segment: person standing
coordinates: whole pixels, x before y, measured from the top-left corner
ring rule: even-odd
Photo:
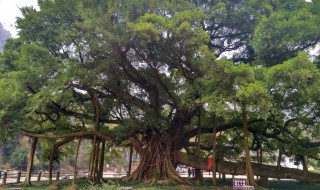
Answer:
[[[191,177],[192,170],[191,167],[189,167],[187,168],[188,176],[189,177]]]

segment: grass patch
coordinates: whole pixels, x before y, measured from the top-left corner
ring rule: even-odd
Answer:
[[[296,181],[290,180],[284,180],[280,181],[274,180],[269,182],[269,188],[273,190],[320,190],[320,185],[318,182],[317,184],[313,183],[304,183]]]

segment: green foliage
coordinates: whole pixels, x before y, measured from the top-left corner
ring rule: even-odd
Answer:
[[[308,3],[305,1],[296,0],[291,2],[282,3],[275,7],[276,11],[271,11],[269,15],[263,16],[254,32],[252,44],[258,56],[258,61],[267,65],[273,65],[278,64],[296,55],[300,51],[308,47],[313,46],[319,41],[319,33],[320,29],[319,27],[320,17],[319,12],[310,11],[314,8],[313,3]]]
[[[28,149],[25,147],[20,146],[16,147],[14,151],[12,153],[10,157],[10,167],[15,168],[21,166],[26,166],[27,162]]]

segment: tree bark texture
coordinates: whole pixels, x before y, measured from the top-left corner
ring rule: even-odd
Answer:
[[[133,152],[133,146],[134,145],[130,144],[130,149],[129,162],[129,166],[127,175],[128,177],[131,173],[132,162]]]
[[[102,179],[101,172],[101,170],[104,168],[102,167],[101,169],[101,160],[100,151],[105,151],[100,149],[105,148],[104,146],[100,148],[101,141],[102,140],[96,137],[95,137],[92,143],[92,151],[90,161],[89,167],[90,166],[89,170],[88,181],[89,182],[93,184],[100,183]]]
[[[173,161],[173,157],[171,143],[164,138],[159,135],[154,136],[149,138],[144,146],[142,150],[141,158],[142,158],[136,170],[131,174],[123,179],[126,181],[132,180],[137,181],[141,181],[153,184],[160,180],[168,180],[168,182],[182,182],[184,181],[176,171],[172,161]]]
[[[53,166],[54,156],[56,149],[54,145],[53,145],[51,150],[50,153],[48,168],[49,176],[49,183],[52,183],[52,176]]]
[[[105,149],[105,142],[106,144],[105,140],[101,140],[101,146],[99,158],[99,162],[98,173],[98,178],[102,180],[103,178],[104,161]]]
[[[31,176],[33,164],[34,157],[36,149],[37,141],[38,143],[38,138],[34,137],[32,139],[31,137],[32,143],[31,148],[28,160],[27,169],[26,175],[24,183],[25,185],[30,186],[31,184]]]
[[[75,161],[74,172],[73,185],[75,185],[77,176],[77,166],[79,151],[81,143],[81,139],[78,139],[77,150],[76,149]]]
[[[258,187],[254,179],[253,169],[252,169],[250,153],[248,139],[248,128],[247,115],[245,103],[244,103],[242,112],[242,116],[243,128],[244,138],[245,154],[247,177],[248,182],[250,186],[253,186]]]
[[[303,167],[303,171],[308,172],[308,156],[307,155],[303,155],[302,163]]]

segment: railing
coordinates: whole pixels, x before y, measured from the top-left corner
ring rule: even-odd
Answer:
[[[2,172],[2,174],[0,178],[0,185],[5,185],[10,184],[21,183],[25,180],[26,174],[26,172],[16,171],[10,171],[6,172]],[[52,175],[52,180],[61,180],[72,179],[74,178],[73,173],[71,174],[66,172],[62,172],[58,171],[59,172],[53,172]],[[49,179],[49,173],[40,171],[37,173],[32,173],[31,176],[31,181],[48,181]],[[110,173],[105,173],[104,172],[103,177],[108,178],[114,178],[121,177],[127,175],[124,173],[116,173],[108,172]],[[77,178],[87,178],[88,176],[88,172],[86,171],[78,171],[76,174]]]

